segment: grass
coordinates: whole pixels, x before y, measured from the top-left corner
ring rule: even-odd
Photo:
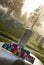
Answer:
[[[44,65],[44,56],[43,56],[40,54],[36,52],[33,52],[33,53]]]
[[[3,28],[1,30],[5,31],[14,36],[18,38],[18,40],[21,34],[24,30],[23,28],[16,29],[11,27],[12,28],[8,28],[6,23],[6,26],[5,23],[1,22],[0,23],[0,28]]]
[[[39,46],[38,40],[37,42],[36,39],[37,35],[32,35],[28,41],[27,44],[27,46],[39,52],[44,55],[44,48]]]
[[[5,37],[0,35],[0,38],[1,42],[5,42],[3,41],[8,42],[9,42],[9,43],[13,41]]]
[[[24,31],[24,28],[16,29],[12,28],[8,28],[6,23],[6,26],[5,23],[1,22],[0,23],[0,34],[1,34],[13,40],[14,42],[15,40],[18,41],[19,40],[21,35]]]
[[[22,34],[23,32],[24,34],[25,29],[23,28],[22,27],[18,29],[14,28],[14,26],[13,26],[10,28],[7,27],[7,22],[5,23],[0,21],[0,41],[5,42],[12,42],[10,41],[18,42]],[[31,41],[30,44],[28,44],[30,47],[34,49],[43,53],[44,55],[44,50],[42,50],[36,45],[38,45],[36,41],[33,41],[31,38],[32,43]],[[37,57],[44,63],[44,56],[42,56],[39,54],[35,52],[33,52],[35,53],[31,52]],[[14,23],[14,25],[15,25],[15,24]]]

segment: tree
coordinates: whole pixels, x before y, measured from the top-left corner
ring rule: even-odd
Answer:
[[[39,7],[32,13],[31,13],[29,18],[28,19],[29,22],[33,23],[31,28],[32,30],[35,24],[38,25],[39,24],[40,26],[39,22],[37,23],[38,20],[41,13],[41,9],[42,7],[41,6]]]
[[[18,17],[21,13],[21,9],[23,5],[23,1],[25,0],[0,0],[0,4],[4,7],[7,7],[8,9],[8,14],[10,14],[14,9],[14,13],[16,13]]]

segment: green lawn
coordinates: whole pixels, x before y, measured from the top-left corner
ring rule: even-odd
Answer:
[[[23,32],[24,34],[25,29],[22,27],[18,29],[14,28],[15,23],[11,28],[8,28],[7,26],[8,22],[4,23],[6,22],[1,22],[0,20],[0,41],[5,42],[9,42],[13,41],[18,42],[22,34]],[[43,53],[44,56],[44,54],[44,50],[42,48],[42,50],[36,45],[38,45],[37,42],[31,39],[29,40],[31,40],[29,44],[27,45],[33,49],[36,49],[34,50],[41,52],[39,53]],[[31,52],[37,57],[44,63],[44,57],[39,54],[35,52],[33,52],[35,53]]]
[[[44,48],[39,46],[38,40],[37,42],[36,40],[36,36],[38,35],[33,34],[32,35],[28,41],[27,44],[27,46],[33,49],[38,52],[39,52],[44,55]]]
[[[33,52],[33,53],[44,65],[44,56],[41,56],[43,55],[36,53],[38,52]]]
[[[23,32],[24,34],[24,28],[22,28],[16,29],[12,27],[10,28],[8,28],[6,23],[0,22],[0,34],[1,34],[9,38],[14,41],[16,40],[17,42],[19,40],[22,34]]]

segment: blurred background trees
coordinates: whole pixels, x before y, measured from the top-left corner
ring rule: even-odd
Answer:
[[[26,29],[30,29],[33,33],[32,36],[30,37],[30,39],[29,39],[29,43],[28,43],[29,49],[30,47],[35,50],[34,50],[42,52],[44,54],[44,37],[43,38],[41,34],[39,35],[39,33],[41,33],[42,31],[41,29],[42,29],[41,22],[44,21],[44,9],[43,6],[38,7],[37,9],[34,10],[34,12],[31,12],[29,15],[30,15],[27,19],[27,12],[22,15],[21,14],[22,7],[24,3],[24,0],[0,0],[0,40],[4,42],[5,41],[5,42],[11,42],[11,41],[15,41],[18,42],[22,34],[25,32]],[[35,54],[38,58],[41,58],[39,57],[40,54],[38,55],[38,52],[37,55]],[[41,56],[43,58],[41,61],[43,61],[44,62],[43,60],[44,58],[43,58],[43,55]],[[44,34],[44,31],[43,32],[42,34]],[[42,10],[43,10],[43,13],[42,13]],[[34,53],[36,53],[35,51]],[[44,28],[43,29],[44,30]],[[11,38],[9,39],[9,38]],[[40,28],[40,29],[39,29]],[[40,48],[41,47],[41,48]],[[43,48],[43,49],[42,49]],[[41,49],[42,49],[42,50]],[[38,55],[38,56],[37,55]]]

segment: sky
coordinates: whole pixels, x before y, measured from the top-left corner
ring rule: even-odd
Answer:
[[[27,19],[29,17],[31,12],[35,12],[33,11],[39,7],[39,6],[44,5],[44,0],[25,0],[24,3],[23,7],[22,8],[22,15],[26,13],[27,13]],[[34,30],[35,30],[40,34],[44,36],[44,20],[42,24],[41,23],[42,27],[39,28],[35,27]]]
[[[27,13],[27,17],[29,17],[30,13],[30,12],[35,11],[33,10],[39,7],[39,6],[44,4],[44,0],[25,0],[24,3],[23,7],[22,8],[22,16],[26,11]]]

